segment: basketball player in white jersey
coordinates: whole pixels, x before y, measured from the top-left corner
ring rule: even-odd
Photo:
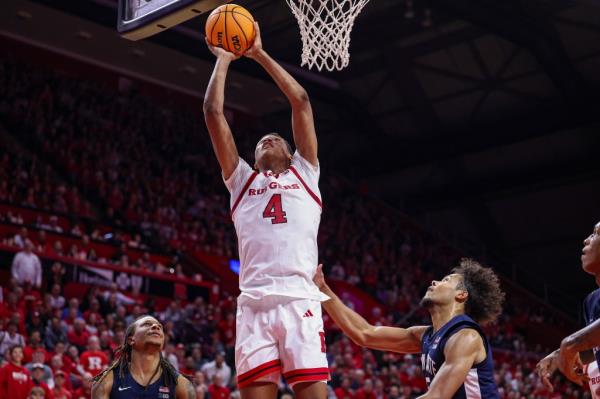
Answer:
[[[204,115],[214,150],[222,170],[224,181],[231,195],[231,212],[237,234],[241,266],[236,331],[236,360],[237,380],[243,399],[276,399],[278,383],[282,374],[299,399],[324,399],[327,393],[326,382],[329,378],[320,301],[328,299],[315,285],[312,279],[318,263],[317,238],[322,206],[318,183],[320,171],[317,156],[317,142],[311,105],[306,92],[301,85],[263,50],[258,24],[256,24],[256,38],[253,45],[245,54],[263,67],[283,92],[291,105],[293,137],[297,149],[293,154],[289,144],[276,133],[267,134],[260,139],[256,147],[253,167],[238,155],[231,130],[223,114],[224,88],[228,66],[237,57],[221,48],[208,46],[218,59],[207,89],[204,105]]]

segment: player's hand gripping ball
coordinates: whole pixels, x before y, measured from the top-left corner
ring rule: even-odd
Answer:
[[[242,55],[253,43],[256,34],[253,16],[243,7],[233,4],[225,4],[215,9],[209,16],[206,23],[205,28],[206,37],[209,44],[216,47],[220,47],[237,55]]]

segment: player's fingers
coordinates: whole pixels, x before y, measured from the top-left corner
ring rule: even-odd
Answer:
[[[260,35],[260,29],[258,21],[254,21],[254,24],[256,35]]]
[[[547,374],[542,376],[542,382],[545,387],[551,392],[553,392],[553,386],[549,378],[549,374]]]

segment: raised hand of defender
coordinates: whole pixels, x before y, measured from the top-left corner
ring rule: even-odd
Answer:
[[[325,287],[326,287],[326,284],[324,274],[322,269],[324,265],[320,264],[319,264],[316,271],[314,278],[313,276],[313,281],[317,287],[321,290]]]
[[[263,48],[262,46],[262,42],[259,25],[255,20],[254,24],[255,30],[255,37],[252,46],[248,48],[244,54],[243,55],[249,58],[254,58],[261,52]]]
[[[231,61],[238,59],[240,56],[226,50],[220,47],[215,46],[211,45],[207,38],[205,40],[208,47],[211,52],[218,58],[225,59]]]
[[[536,371],[539,377],[546,388],[551,392],[553,392],[553,386],[550,380],[552,376],[558,368],[558,351],[554,351],[539,362],[536,366]]]
[[[588,381],[588,377],[583,372],[584,368],[582,362],[580,358],[579,353],[566,350],[563,348],[560,349],[557,360],[558,369],[571,381],[581,386]]]

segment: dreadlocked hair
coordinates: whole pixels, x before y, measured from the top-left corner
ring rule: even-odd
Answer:
[[[460,261],[459,266],[453,269],[454,273],[460,274],[463,278],[458,289],[463,289],[468,292],[468,297],[465,303],[465,313],[479,323],[483,324],[495,321],[502,311],[502,307],[506,294],[502,291],[499,278],[491,268],[484,267],[475,260],[463,257]]]
[[[93,378],[93,384],[98,384],[111,372],[118,369],[119,377],[123,380],[125,372],[130,366],[133,347],[129,342],[129,338],[135,333],[136,322],[147,315],[137,317],[127,328],[125,334],[124,341],[115,351],[115,358],[111,365]],[[158,366],[150,378],[145,388],[146,389],[158,371],[162,368],[162,376],[164,385],[167,386],[177,385],[178,372],[177,371],[168,360],[163,357],[162,352],[160,352],[160,357]]]

